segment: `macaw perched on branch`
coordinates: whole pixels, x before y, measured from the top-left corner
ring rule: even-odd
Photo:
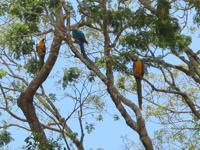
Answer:
[[[139,57],[137,57],[132,60],[134,61],[133,68],[133,74],[135,78],[137,86],[137,90],[138,100],[139,108],[142,109],[142,90],[141,81],[144,74],[144,65],[142,61]]]
[[[85,52],[84,45],[84,43],[88,44],[88,42],[86,40],[83,32],[77,29],[73,29],[72,31],[72,35],[75,40],[75,42],[79,44],[80,46],[81,51],[82,55],[86,58],[88,58]]]
[[[36,46],[36,51],[38,55],[40,61],[41,67],[44,65],[44,60],[46,52],[45,39],[46,38],[43,38],[39,41],[38,42]]]

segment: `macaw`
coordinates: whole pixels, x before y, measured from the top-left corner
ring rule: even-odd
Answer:
[[[134,61],[133,68],[133,74],[135,78],[137,86],[137,90],[138,100],[139,108],[142,109],[142,88],[141,84],[142,78],[144,74],[144,65],[142,61],[139,57],[137,57],[132,60]]]
[[[38,42],[36,46],[36,51],[38,55],[40,61],[41,67],[44,65],[44,60],[46,52],[45,39],[46,38],[43,38],[39,41]]]
[[[84,43],[88,44],[87,40],[86,40],[83,32],[77,29],[73,29],[72,31],[72,35],[75,40],[75,42],[79,44],[80,46],[81,51],[82,55],[86,58],[88,58],[85,52],[84,45]]]

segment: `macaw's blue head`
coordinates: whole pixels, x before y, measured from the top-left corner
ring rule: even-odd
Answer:
[[[75,38],[80,38],[84,37],[84,33],[81,31],[77,29],[73,29],[72,32],[72,33],[73,38],[77,39]]]
[[[87,43],[87,41],[86,40],[83,32],[77,29],[73,29],[72,31],[72,35],[74,39],[79,40],[79,41]]]

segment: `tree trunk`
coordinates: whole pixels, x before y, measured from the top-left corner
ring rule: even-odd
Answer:
[[[47,140],[46,136],[42,127],[42,126],[39,121],[36,114],[34,105],[33,104],[33,97],[27,92],[23,92],[18,99],[17,103],[19,107],[20,107],[24,114],[34,135],[37,135],[37,138],[40,143],[41,146],[40,147],[42,147],[42,145],[45,145],[45,143]]]
[[[144,147],[145,147],[146,150],[153,150],[153,145],[151,140],[147,133],[145,125],[145,123],[142,123],[141,125],[141,122],[138,122],[139,130],[140,131],[137,131],[140,137],[141,142],[142,142]],[[141,121],[144,122],[144,120]],[[143,124],[143,127],[142,125]]]

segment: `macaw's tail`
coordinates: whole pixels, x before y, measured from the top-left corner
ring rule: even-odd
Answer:
[[[40,70],[44,64],[44,56],[40,56],[39,58],[40,62]]]
[[[79,43],[82,55],[86,58],[88,58],[85,52],[84,46],[84,42],[81,42]]]
[[[141,79],[136,77],[137,90],[138,100],[139,107],[142,111],[142,92],[141,83]]]

